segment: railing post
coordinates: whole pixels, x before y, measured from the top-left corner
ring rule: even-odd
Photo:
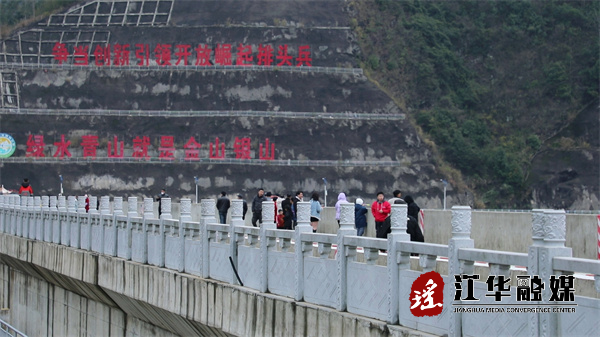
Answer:
[[[192,221],[191,212],[191,199],[187,198],[182,198],[180,201],[180,220],[179,218],[180,224],[180,228],[182,227],[180,222],[187,221]]]
[[[72,228],[71,219],[77,216],[76,211],[77,210],[76,203],[76,196],[68,196],[67,201],[67,209],[66,213],[64,217],[64,221],[61,221],[61,244],[67,246],[71,246],[71,226]]]
[[[17,229],[18,209],[19,211],[20,205],[19,207],[20,200],[18,195],[11,195],[9,200],[10,216],[9,221],[10,223],[8,232],[12,235],[16,235]]]
[[[532,276],[539,275],[539,250],[543,243],[544,231],[543,227],[545,218],[543,209],[533,209],[531,213],[532,215],[532,236],[533,242],[528,251],[528,274]],[[528,314],[529,318],[529,322],[530,336],[538,336],[540,331],[539,320],[539,313],[532,312]]]
[[[5,216],[7,208],[5,203],[7,199],[5,198],[8,196],[4,195],[0,195],[0,232],[3,233],[5,232]]]
[[[27,235],[27,225],[28,225],[26,221],[27,217],[26,218],[27,206],[27,197],[23,196],[20,196],[19,204],[19,208],[17,224],[17,231],[16,235],[22,237]]]
[[[355,234],[354,226],[355,220],[354,204],[346,203],[341,205],[340,218],[340,226],[337,233],[337,249],[335,257],[338,272],[337,275],[337,297],[336,310],[341,311],[345,311],[347,306],[347,259],[346,250],[344,244],[344,236]]]
[[[41,199],[42,222],[43,229],[42,230],[42,240],[46,242],[51,242],[51,228],[52,220],[51,216],[49,203],[50,203],[50,196],[42,196]]]
[[[153,199],[151,198],[144,198],[143,214],[143,218],[146,219],[154,219],[153,204]]]
[[[100,213],[101,215],[105,215],[110,214],[110,197],[108,196],[102,196],[100,200]]]
[[[244,221],[242,220],[243,212],[243,200],[239,199],[233,199],[231,202],[231,222],[229,236],[230,234],[230,255],[233,261],[233,264],[237,271],[238,268],[238,244],[243,241],[245,235],[239,235],[235,233],[235,227],[242,226],[244,225]],[[240,284],[235,276],[235,275],[232,275],[232,284]]]
[[[216,223],[215,212],[216,203],[214,199],[201,199],[201,212],[200,227],[202,250],[202,277],[208,278],[210,274],[209,263],[209,244],[208,231],[206,225],[209,223]]]
[[[37,222],[36,219],[36,213],[37,213],[34,205],[35,199],[36,198],[32,196],[28,196],[27,198],[27,202],[28,234],[26,237],[30,239],[35,239],[36,233]]]
[[[117,231],[117,216],[123,216],[123,197],[114,197],[113,202],[113,214],[108,215],[112,221],[109,222],[110,226],[108,228],[104,228],[104,249],[103,253],[107,255],[113,256],[117,256],[117,242],[118,238]]]
[[[452,235],[448,245],[448,281],[451,282],[450,291],[446,293],[444,302],[451,307],[447,309],[449,314],[449,337],[455,337],[462,336],[462,317],[461,313],[453,312],[452,304],[456,303],[460,303],[460,300],[454,301],[454,295],[456,291],[455,275],[468,274],[472,274],[473,270],[473,262],[465,262],[462,266],[458,256],[459,249],[464,248],[474,248],[474,241],[470,238],[471,228],[471,208],[468,206],[452,206],[452,218],[451,222],[452,228]],[[467,282],[463,280],[461,289],[467,289]]]
[[[127,216],[130,217],[139,217],[138,210],[137,202],[138,204],[137,197],[128,197],[128,211]]]
[[[139,218],[138,207],[138,197],[128,197],[128,209],[126,226],[124,236],[125,238],[122,244],[125,248],[125,259],[131,260],[132,256],[132,244],[131,246],[132,238],[132,218]]]
[[[542,294],[542,303],[545,304],[555,303],[550,301],[551,293],[550,280],[550,276],[554,274],[553,265],[552,267],[554,257],[572,257],[572,248],[565,247],[566,227],[566,215],[564,210],[543,210],[543,217],[542,225],[543,233],[543,241],[540,242],[541,246],[538,249],[538,272],[541,279],[545,284]],[[544,336],[555,336],[560,335],[558,320],[559,313],[539,313],[539,335]]]
[[[97,214],[99,213],[97,208],[98,206],[98,201],[97,196],[89,196],[89,214]]]
[[[304,287],[304,260],[305,252],[307,253],[311,251],[312,247],[312,243],[303,244],[301,240],[301,233],[312,233],[312,228],[310,225],[310,202],[297,202],[297,224],[295,228],[294,241],[295,239],[295,261],[296,265],[295,286],[295,300],[300,301],[303,299]]]
[[[76,248],[80,248],[81,246],[80,242],[81,230],[81,221],[86,214],[85,205],[86,196],[80,196],[75,199],[76,200],[75,204],[76,210],[69,215],[70,221],[70,246]]]
[[[387,322],[391,324],[397,324],[399,319],[399,262],[403,267],[410,264],[410,253],[402,253],[398,262],[397,260],[398,256],[397,251],[397,242],[404,241],[410,241],[410,235],[406,232],[407,226],[407,204],[393,204],[391,212],[391,232],[388,236],[388,255],[387,260],[388,282],[388,315]]]
[[[160,219],[172,219],[171,208],[171,198],[161,198],[161,214]]]
[[[260,241],[261,239],[260,250],[261,261],[260,268],[260,292],[267,292],[268,288],[268,253],[269,247],[273,245],[273,240],[267,238],[266,230],[271,229],[276,229],[276,226],[274,222],[275,218],[274,216],[275,208],[274,201],[262,201],[262,224],[259,230],[260,232]]]
[[[41,197],[39,196],[34,196],[33,199],[33,207],[35,226],[35,235],[31,238],[41,241],[43,240],[43,230],[44,232],[43,223],[43,219],[42,206]]]
[[[114,197],[113,205],[113,216],[116,216],[123,215],[123,198],[121,197]]]
[[[68,228],[67,217],[66,196],[62,195],[63,196],[58,196],[58,225],[54,227],[54,232],[57,234],[55,238],[57,244],[68,245],[68,236],[65,228]]]

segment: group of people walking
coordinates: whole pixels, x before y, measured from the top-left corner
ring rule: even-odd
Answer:
[[[371,212],[375,220],[376,238],[387,238],[387,234],[391,232],[391,204],[407,204],[408,209],[407,224],[407,232],[410,236],[412,241],[424,242],[424,237],[418,222],[420,208],[411,196],[406,196],[403,200],[401,190],[394,190],[392,198],[388,201],[385,200],[385,196],[383,192],[378,192],[376,199],[371,205]],[[363,199],[357,198],[355,202],[355,226],[357,230],[357,236],[363,236],[367,225],[367,209],[364,205]],[[339,193],[336,205],[336,217],[339,226],[341,205],[348,202],[344,193]]]
[[[383,192],[378,192],[375,201],[371,204],[370,209],[375,220],[376,238],[386,238],[391,231],[391,204],[407,204],[408,208],[407,227],[407,232],[411,237],[411,241],[417,241],[424,242],[424,237],[418,222],[420,208],[410,195],[403,198],[400,190],[394,190],[392,199],[386,200]],[[252,218],[251,223],[255,227],[262,223],[262,207],[264,201],[273,201],[275,210],[274,218],[278,229],[286,229],[293,230],[297,223],[297,203],[303,200],[303,191],[297,191],[293,197],[290,193],[284,196],[265,191],[261,187],[254,197],[251,204]],[[355,203],[355,225],[358,236],[364,236],[367,226],[367,216],[368,210],[365,206],[363,198],[356,198]],[[320,202],[318,192],[313,192],[310,199],[310,222],[313,232],[317,232],[323,207]],[[218,210],[221,223],[226,224],[227,212],[231,204],[224,191],[217,200],[216,206]],[[340,224],[341,205],[349,202],[344,192],[338,194],[338,199],[335,206],[338,225]],[[244,220],[248,206],[244,200]],[[243,200],[242,196],[238,194],[238,198]]]

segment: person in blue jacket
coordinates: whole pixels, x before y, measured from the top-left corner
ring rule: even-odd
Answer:
[[[362,199],[361,198],[357,198],[355,204],[355,224],[357,231],[357,236],[363,236],[367,226],[367,220],[366,215],[368,211],[366,207],[362,205],[364,203]]]

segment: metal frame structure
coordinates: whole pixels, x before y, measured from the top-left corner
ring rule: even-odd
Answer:
[[[15,71],[10,71],[2,70],[0,73],[0,108],[13,108],[20,109],[19,91],[19,87],[17,81],[17,76]]]
[[[19,33],[16,39],[8,39],[3,41],[2,52],[0,55],[0,62],[4,61],[5,65],[14,64],[20,67],[28,65],[47,65],[52,64],[54,57],[52,54],[52,49],[57,42],[78,46],[83,46],[88,45],[90,51],[94,44],[108,44],[110,41],[110,31],[85,30],[61,31],[44,31],[40,29],[27,30]],[[68,62],[72,62],[73,55],[71,54]]]
[[[40,23],[40,25],[48,26],[69,26],[73,27],[88,26],[166,26],[170,21],[174,0],[124,0],[106,1],[99,0],[90,2],[80,6],[75,7],[64,14],[57,14],[51,15],[45,23]]]

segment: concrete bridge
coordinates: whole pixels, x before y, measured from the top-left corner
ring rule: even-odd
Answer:
[[[565,336],[595,334],[600,328],[600,261],[572,257],[572,248],[565,247],[566,215],[564,211],[535,210],[531,213],[532,243],[525,253],[477,249],[471,236],[472,216],[470,207],[454,206],[450,222],[452,233],[447,244],[410,242],[406,229],[406,205],[393,205],[392,231],[387,240],[355,236],[353,204],[343,205],[340,229],[334,234],[312,234],[309,223],[310,203],[300,202],[296,231],[277,230],[272,223],[274,211],[272,202],[263,203],[264,226],[257,228],[243,225],[241,201],[232,200],[231,224],[216,224],[214,199],[202,199],[200,221],[192,221],[190,199],[182,199],[178,219],[173,219],[170,199],[163,199],[162,218],[156,219],[151,198],[143,199],[143,210],[139,213],[137,197],[128,198],[126,210],[122,198],[102,197],[99,210],[85,211],[85,198],[0,196],[0,318],[27,335],[77,336],[82,335],[125,335],[286,336],[290,335],[365,336],[410,336],[447,335],[451,336],[516,335]],[[443,311],[437,316],[415,316],[411,311],[412,284],[421,276],[433,270],[443,278]],[[545,284],[540,301],[517,301],[517,276],[538,275]],[[455,275],[479,275],[482,281],[490,274],[511,278],[500,302],[494,302],[485,282],[455,281]],[[576,276],[559,290],[568,292],[566,298],[550,301],[557,288],[550,285],[551,276]],[[464,300],[468,288],[480,302]],[[466,291],[455,299],[456,286]],[[576,293],[569,302],[569,290]],[[493,308],[492,313],[477,309]]]

